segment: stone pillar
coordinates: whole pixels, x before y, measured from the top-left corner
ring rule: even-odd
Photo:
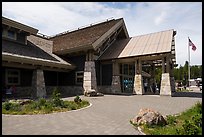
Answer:
[[[160,91],[160,95],[170,95],[171,97],[172,93],[171,82],[169,70],[170,69],[169,66],[169,58],[167,55],[166,59],[162,59],[162,73],[161,84]],[[165,67],[165,65],[166,66],[166,70]],[[165,64],[166,61],[166,65]]]
[[[112,83],[111,87],[112,93],[121,93],[121,86],[119,72],[119,64],[115,61],[113,61],[113,66],[112,71],[113,69],[112,73],[113,73],[112,79]]]
[[[33,93],[32,97],[35,97],[33,98],[37,97],[39,98],[47,96],[46,95],[46,90],[45,86],[44,75],[43,70],[39,69],[33,71],[32,82]]]
[[[142,67],[141,60],[136,60],[135,63],[135,70],[134,85],[134,89],[133,89],[135,93],[139,95],[143,95],[144,93],[143,79],[142,76]]]
[[[93,61],[86,61],[85,63],[84,72],[83,85],[84,91],[84,95],[87,91],[87,93],[95,91],[96,93],[97,91],[97,84],[96,77],[95,66],[95,62]]]

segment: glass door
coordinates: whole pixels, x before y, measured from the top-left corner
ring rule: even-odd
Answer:
[[[125,93],[133,93],[133,89],[134,77],[134,71],[135,67],[134,69],[134,64],[120,64],[120,70],[121,78],[121,82],[122,92]]]

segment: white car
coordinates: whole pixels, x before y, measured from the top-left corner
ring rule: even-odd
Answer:
[[[202,91],[202,83],[198,86],[200,87],[200,91]]]

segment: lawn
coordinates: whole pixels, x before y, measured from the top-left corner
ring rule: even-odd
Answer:
[[[168,115],[166,119],[167,121],[167,125],[163,126],[154,125],[150,126],[146,125],[141,125],[140,127],[145,134],[150,135],[202,135],[202,103],[198,102],[191,108],[183,112],[176,116],[174,115]],[[136,126],[135,124],[134,126]]]

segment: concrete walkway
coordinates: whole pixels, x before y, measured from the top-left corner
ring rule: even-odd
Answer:
[[[139,112],[140,108],[150,108],[154,109],[158,111],[163,115],[170,114],[174,114],[179,113],[192,106],[197,102],[202,100],[202,98],[197,96],[184,96],[186,97],[179,96],[173,97],[153,95],[134,95],[130,96],[114,95],[106,95],[101,97],[87,97],[81,96],[82,100],[83,99],[89,100],[92,106],[82,110],[56,113],[40,115],[2,115],[2,134],[4,135],[8,134],[19,135],[56,135],[54,134],[62,135],[69,135],[76,134],[87,135],[89,134],[94,135],[122,135],[136,135],[140,134],[129,122],[131,118],[132,118]],[[66,100],[73,100],[73,96],[68,98],[63,98]],[[199,93],[202,94],[202,92]]]

